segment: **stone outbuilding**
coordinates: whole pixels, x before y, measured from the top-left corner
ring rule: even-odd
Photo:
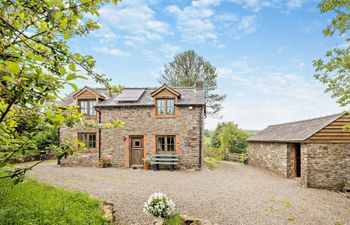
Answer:
[[[253,136],[249,138],[248,154],[249,164],[255,166],[267,169],[288,178],[300,177],[303,185],[307,187],[334,189],[343,189],[345,185],[349,183],[350,179],[350,132],[344,129],[345,125],[350,124],[350,116],[345,114],[336,114],[327,116],[306,120],[275,125],[270,126]]]

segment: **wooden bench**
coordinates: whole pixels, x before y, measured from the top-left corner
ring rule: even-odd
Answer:
[[[174,154],[153,154],[150,158],[150,164],[153,170],[157,171],[158,169],[159,171],[159,165],[168,165],[170,170],[172,171],[176,169],[176,167],[178,164],[178,155]]]

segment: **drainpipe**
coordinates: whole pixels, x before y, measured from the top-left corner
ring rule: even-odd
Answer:
[[[203,117],[202,116],[203,112],[203,108],[202,107],[200,111],[199,122],[199,168],[203,167],[202,166],[202,128],[203,126],[202,121]]]
[[[101,132],[101,128],[97,129],[99,130],[99,140],[98,147],[99,151],[98,152],[98,157],[100,161],[102,153],[101,148],[101,138],[102,140]],[[99,116],[98,123],[101,124],[101,118],[102,116],[101,111],[99,111],[96,107],[95,109],[99,114]]]

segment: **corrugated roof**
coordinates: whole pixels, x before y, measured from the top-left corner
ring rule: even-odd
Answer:
[[[305,120],[299,121],[280,124],[268,126],[267,128],[254,135],[248,139],[248,141],[261,142],[303,142],[326,126],[334,121],[340,117],[341,117],[341,114],[335,114],[333,115],[326,116]]]
[[[98,88],[91,88],[102,94],[107,98],[96,106],[99,107],[112,107],[135,106],[150,106],[154,105],[154,101],[151,95],[152,92],[158,88],[124,88],[123,91],[140,90],[144,90],[144,91],[140,98],[136,101],[122,101],[118,100],[118,95],[109,96],[108,92],[104,89]],[[205,90],[196,88],[195,87],[191,88],[181,88],[171,87],[181,94],[181,98],[177,102],[178,105],[205,105]],[[76,92],[72,92],[64,98],[64,100],[59,104],[64,106],[75,105],[78,103],[76,101],[73,97]]]

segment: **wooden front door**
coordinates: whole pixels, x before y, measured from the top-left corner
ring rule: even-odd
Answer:
[[[130,148],[131,154],[131,166],[136,166],[143,165],[143,137],[137,136],[139,137],[131,137],[131,141],[130,145],[131,149]]]

